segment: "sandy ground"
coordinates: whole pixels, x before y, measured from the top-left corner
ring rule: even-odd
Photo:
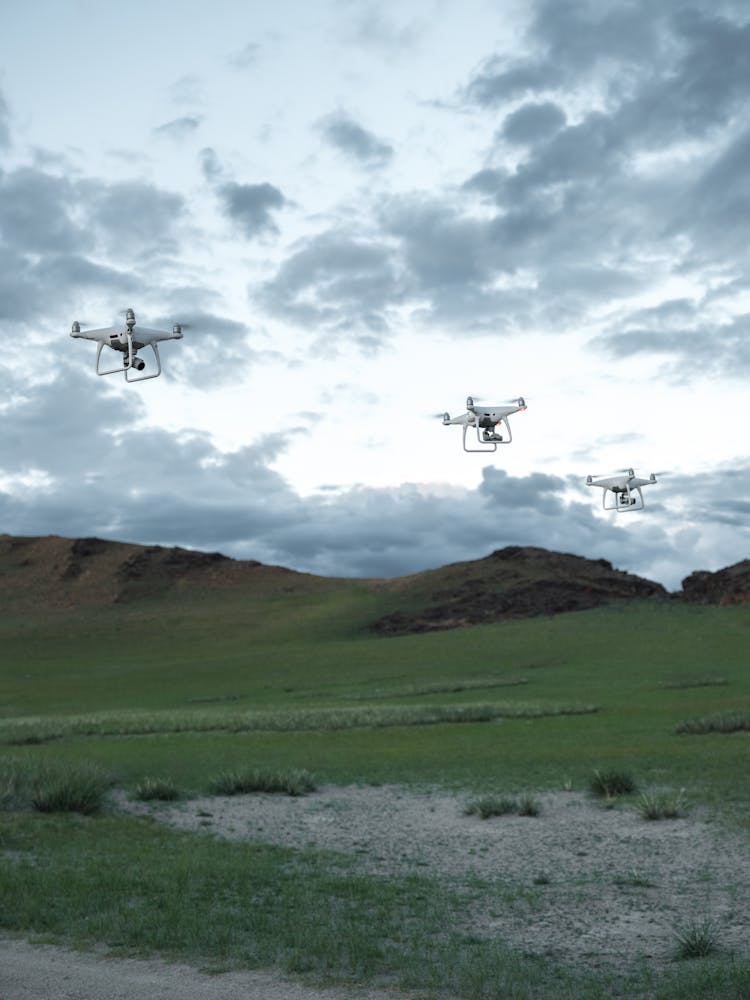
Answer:
[[[541,811],[537,817],[506,816],[485,820],[463,814],[466,797],[435,791],[417,792],[394,786],[328,786],[302,798],[268,795],[199,798],[173,804],[134,804],[118,793],[115,807],[186,830],[198,830],[218,837],[340,852],[356,860],[352,871],[381,875],[420,874],[466,894],[459,931],[505,940],[524,951],[586,966],[621,970],[641,960],[661,968],[672,958],[676,929],[708,917],[716,923],[722,948],[746,958],[750,947],[750,846],[695,809],[680,819],[646,822],[631,808],[606,809],[580,792],[564,792],[535,795]],[[190,967],[151,960],[122,959],[0,938],[0,1000],[219,1000],[346,1000],[389,1000],[404,995],[380,990],[314,989],[270,973],[235,971],[213,976]]]
[[[393,1000],[393,994],[366,990],[314,989],[273,974],[253,971],[228,972],[218,975],[205,973],[183,964],[172,964],[157,960],[111,958],[91,952],[78,952],[51,945],[36,945],[14,938],[0,938],[0,1000]]]

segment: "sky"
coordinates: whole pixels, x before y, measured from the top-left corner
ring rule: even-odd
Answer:
[[[750,348],[750,10],[744,0],[461,0],[246,0],[182,1],[6,0],[0,7],[0,460],[0,533],[84,536],[206,549],[329,576],[394,576],[485,555],[506,545],[533,545],[598,558],[676,589],[686,574],[750,558],[750,459],[746,445]],[[121,323],[129,306],[144,327],[186,326],[184,340],[162,344],[162,376],[137,384],[95,375],[95,344],[68,337],[73,320],[88,328]],[[493,404],[523,395],[529,408],[511,417],[513,441],[487,456],[463,452],[460,427],[444,427],[439,415],[464,413],[467,394]],[[644,511],[608,514],[584,477],[629,467],[660,480],[644,490]]]

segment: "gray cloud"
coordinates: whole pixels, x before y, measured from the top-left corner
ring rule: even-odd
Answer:
[[[399,301],[401,290],[392,252],[382,242],[355,237],[344,231],[330,230],[300,244],[281,266],[274,277],[259,290],[258,299],[270,311],[304,327],[355,337],[364,335],[363,346],[376,347],[389,332],[388,308]]]
[[[10,136],[10,113],[8,105],[2,93],[0,93],[0,150],[9,148],[11,143]]]
[[[327,142],[346,156],[361,165],[368,167],[383,167],[393,156],[393,147],[366,129],[344,112],[339,111],[325,117],[317,125]]]
[[[176,141],[180,141],[186,138],[192,134],[200,127],[202,120],[202,116],[196,115],[185,115],[157,126],[153,132],[158,135],[167,137]]]
[[[256,184],[241,184],[231,181],[220,185],[218,192],[224,214],[239,227],[246,237],[251,239],[265,233],[277,234],[278,229],[272,214],[288,204],[281,191],[273,185],[267,182]],[[209,158],[204,163],[214,164],[208,168],[210,174],[216,164]]]
[[[244,70],[255,65],[260,57],[261,47],[258,43],[248,42],[242,49],[238,50],[229,56],[229,64],[236,69]]]
[[[505,118],[501,131],[502,137],[516,143],[534,143],[542,139],[546,139],[561,129],[566,124],[566,116],[560,107],[553,102],[526,103]]]

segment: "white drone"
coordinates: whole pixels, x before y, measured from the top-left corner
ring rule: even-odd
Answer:
[[[636,477],[633,469],[629,468],[611,476],[600,477],[586,476],[586,484],[590,486],[597,486],[603,489],[602,505],[605,510],[613,510],[617,512],[623,512],[643,509],[644,503],[641,487],[657,483],[656,474],[652,473],[647,479]],[[607,503],[608,493],[612,493],[611,502]]]
[[[467,412],[452,419],[447,411],[442,417],[444,425],[463,425],[463,446],[465,451],[470,452],[490,453],[496,451],[498,444],[511,444],[512,435],[508,419],[509,415],[526,409],[525,401],[521,396],[505,405],[485,407],[477,405],[473,397],[469,396],[466,401]],[[466,435],[469,427],[475,427],[478,441],[486,447],[468,448],[466,442]],[[507,440],[502,437],[495,429],[502,421],[507,431]]]
[[[172,339],[179,339],[183,337],[182,328],[179,323],[175,323],[171,333],[141,327],[135,332],[136,320],[133,310],[129,308],[125,314],[125,329],[114,327],[82,331],[78,320],[72,323],[71,337],[97,341],[96,370],[97,375],[106,375],[123,372],[128,383],[157,377],[162,372],[157,342]],[[102,349],[106,346],[123,355],[121,364],[117,367],[101,370],[100,365]],[[136,352],[147,346],[152,349],[156,363],[156,371],[143,375],[133,376],[133,372],[142,372],[146,366],[145,362]]]

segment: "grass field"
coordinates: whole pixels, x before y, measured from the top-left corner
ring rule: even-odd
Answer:
[[[742,837],[750,833],[749,735],[747,727],[728,732],[677,732],[682,724],[720,715],[747,719],[750,708],[750,607],[695,607],[672,601],[626,603],[592,611],[400,638],[375,638],[365,626],[393,604],[393,597],[359,584],[341,584],[303,594],[244,593],[241,588],[181,593],[101,609],[37,611],[0,622],[0,754],[19,767],[97,765],[128,791],[155,775],[189,795],[206,792],[221,773],[244,768],[311,771],[316,783],[397,783],[462,790],[475,796],[586,787],[594,768],[625,768],[641,788],[685,788],[689,797]],[[750,994],[748,957],[710,958],[653,974],[634,955],[632,977],[615,987],[605,970],[566,968],[514,952],[502,942],[468,939],[448,930],[464,903],[459,892],[429,879],[376,879],[348,870],[346,860],[317,853],[221,843],[197,834],[178,834],[126,816],[44,815],[16,806],[0,814],[0,849],[17,861],[2,868],[0,923],[8,929],[184,956],[211,963],[277,965],[331,981],[375,979],[467,997],[608,996],[742,996]]]

